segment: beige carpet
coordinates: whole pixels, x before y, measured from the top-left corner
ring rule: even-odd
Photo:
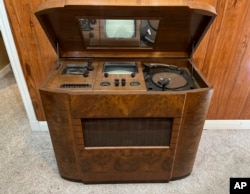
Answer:
[[[59,176],[48,132],[32,132],[30,128],[24,108],[12,73],[0,79],[0,193],[7,194],[46,194],[50,193],[61,194],[123,194],[218,194],[229,194],[229,177],[250,177],[250,130],[204,130],[195,165],[192,174],[187,178],[180,180],[162,184],[115,184],[85,185],[81,183],[76,183],[65,180]]]

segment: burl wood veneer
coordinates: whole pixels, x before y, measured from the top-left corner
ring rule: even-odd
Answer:
[[[215,13],[214,8],[206,4],[183,1],[174,1],[170,3],[162,0],[154,1],[139,1],[132,0],[119,2],[115,1],[75,1],[54,1],[43,3],[37,10],[36,14],[40,22],[57,52],[59,57],[57,68],[51,72],[41,87],[40,92],[58,166],[61,176],[67,179],[89,183],[122,182],[164,182],[188,176],[192,170],[200,139],[213,90],[211,86],[193,63],[192,56],[200,41],[213,20]],[[158,30],[153,44],[149,46],[141,45],[135,46],[125,45],[116,45],[116,40],[109,45],[93,45],[86,36],[86,31],[80,31],[79,18],[116,19],[133,19],[137,20],[150,19],[159,20]],[[182,89],[156,91],[148,88],[145,73],[145,68],[147,63],[158,64],[171,64],[169,70],[185,70],[193,83],[194,87]],[[138,71],[135,76],[126,74],[114,74],[106,75],[102,70],[106,61],[119,62],[135,61],[138,66]],[[73,64],[89,64],[95,68],[86,75],[64,75],[63,73],[66,67]],[[125,86],[116,86],[114,79],[126,80]],[[83,84],[84,87],[68,88],[61,88],[65,85]],[[111,85],[100,86],[104,82]],[[136,87],[130,83],[140,83]],[[93,34],[89,34],[91,39]]]

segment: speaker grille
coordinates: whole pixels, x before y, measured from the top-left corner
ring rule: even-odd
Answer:
[[[83,138],[85,147],[105,147],[118,146],[122,147],[133,146],[169,146],[173,119],[169,118],[127,118],[101,119],[82,119]]]
[[[69,83],[65,83],[67,84],[62,84],[61,83],[60,88],[90,88],[93,86],[91,84],[79,83],[73,83],[75,84]]]

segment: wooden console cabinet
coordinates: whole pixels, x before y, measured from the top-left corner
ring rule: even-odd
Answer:
[[[58,62],[53,70],[41,87],[40,93],[60,174],[63,178],[86,183],[126,182],[166,182],[188,176],[192,170],[210,101],[213,89],[193,63],[192,56],[199,43],[216,15],[214,8],[206,4],[187,1],[177,1],[167,2],[162,0],[154,1],[100,1],[62,1],[56,0],[41,4],[37,9],[36,15],[58,54]],[[112,32],[116,30],[120,30],[117,35]]]

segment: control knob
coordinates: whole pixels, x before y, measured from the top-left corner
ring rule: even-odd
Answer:
[[[119,79],[115,79],[114,81],[114,85],[117,87],[118,87],[120,83]]]
[[[94,70],[94,67],[91,60],[89,60],[87,64],[87,70],[92,71]]]
[[[126,85],[126,79],[124,77],[121,81],[121,85],[124,86]]]
[[[83,75],[84,77],[88,77],[89,73],[88,69],[84,68],[82,76]]]

